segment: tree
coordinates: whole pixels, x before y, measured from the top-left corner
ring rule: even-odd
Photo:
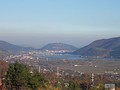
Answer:
[[[4,77],[5,72],[7,71],[8,65],[5,61],[0,60],[0,77]]]
[[[29,68],[28,69],[27,65],[21,64],[17,62],[13,63],[15,64],[10,64],[6,75],[5,83],[8,90],[14,90],[12,89],[18,90],[25,89],[30,88],[28,89],[36,90],[40,87],[43,87],[44,85],[45,80],[41,74],[36,71],[31,74]]]
[[[38,90],[39,87],[42,87],[40,88],[44,87],[45,89],[45,85],[43,85],[47,82],[46,81],[40,73],[37,72],[39,71],[35,71],[30,77],[29,75],[27,82],[28,80],[27,84],[30,89],[34,90]]]
[[[28,76],[30,76],[29,70],[27,66],[23,64],[21,64],[17,62],[13,63],[15,64],[10,64],[8,69],[5,81],[6,83],[7,88],[11,89],[12,90],[14,87],[16,90],[20,90],[20,88],[28,86],[27,85],[27,80]]]
[[[69,84],[71,85],[69,86],[70,90],[80,90],[80,88],[78,84],[76,83],[78,82],[72,81],[71,80]]]

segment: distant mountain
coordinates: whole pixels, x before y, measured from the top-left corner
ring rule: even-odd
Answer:
[[[74,46],[62,43],[50,43],[46,45],[40,49],[38,50],[71,50],[69,51],[73,50],[71,51],[76,50],[78,49]]]
[[[88,45],[73,52],[73,54],[75,54],[85,56],[95,56],[106,57],[110,56],[108,57],[115,57],[115,58],[119,56],[120,58],[120,37],[116,37],[116,38],[105,39],[97,40]]]
[[[12,52],[25,51],[29,50],[33,50],[33,48],[27,47],[23,47],[16,45],[11,44],[7,42],[0,40],[0,49],[1,51]]]

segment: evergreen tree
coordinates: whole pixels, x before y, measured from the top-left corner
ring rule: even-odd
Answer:
[[[31,74],[29,68],[28,69],[27,65],[21,64],[17,62],[13,63],[15,64],[10,64],[7,72],[5,80],[6,88],[9,90],[15,90],[13,89],[18,90],[25,89],[25,90],[29,88],[30,89],[34,90],[38,90],[39,87],[44,87],[45,80],[44,79],[42,75],[36,71]]]

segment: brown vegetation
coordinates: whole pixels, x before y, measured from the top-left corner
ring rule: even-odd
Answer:
[[[5,73],[6,72],[8,67],[8,63],[4,62],[5,61],[0,60],[0,77],[2,77]]]

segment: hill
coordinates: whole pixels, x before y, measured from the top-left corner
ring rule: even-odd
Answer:
[[[17,45],[11,44],[7,42],[0,40],[0,49],[1,51],[10,52],[15,52],[22,51],[33,50],[33,48],[26,47],[22,47]]]
[[[73,52],[73,54],[75,54],[85,56],[91,56],[94,57],[92,56],[106,57],[112,57],[117,58],[115,57],[120,56],[120,52],[119,54],[120,50],[120,37],[116,37],[116,38],[105,39],[97,40],[88,45]]]
[[[62,43],[50,43],[46,45],[40,49],[38,50],[71,50],[69,51],[73,50],[71,51],[76,50],[78,49],[74,46]]]
[[[9,56],[11,54],[5,51],[0,50],[0,60],[1,60],[7,56]]]

